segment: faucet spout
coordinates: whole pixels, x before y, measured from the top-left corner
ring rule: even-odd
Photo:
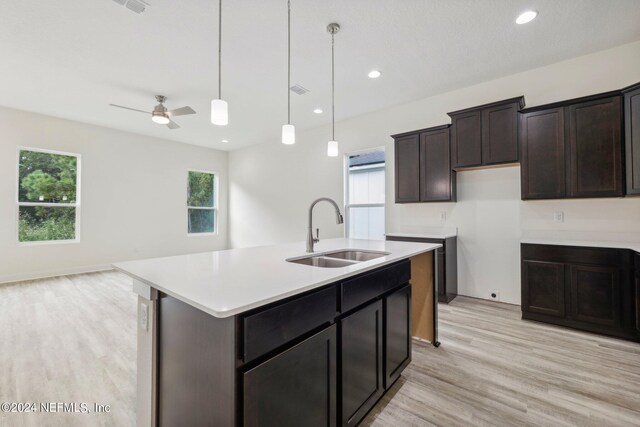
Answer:
[[[313,252],[314,248],[314,244],[318,242],[320,238],[313,238],[313,227],[312,223],[313,219],[313,209],[318,202],[325,201],[333,205],[335,211],[337,224],[343,224],[344,220],[339,208],[336,202],[329,198],[323,197],[317,199],[311,203],[309,210],[308,223],[308,229],[306,245],[306,252]]]

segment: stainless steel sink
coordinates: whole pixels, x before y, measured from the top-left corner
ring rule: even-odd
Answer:
[[[319,253],[302,257],[288,259],[285,261],[311,266],[327,268],[336,268],[345,267],[366,261],[389,255],[388,252],[361,250],[351,250],[346,249],[342,250],[337,250],[324,253]]]
[[[331,258],[354,261],[359,262],[367,261],[388,255],[388,252],[375,251],[363,250],[338,250],[340,251],[335,251],[324,253],[323,256]]]
[[[356,264],[356,261],[352,261],[340,259],[326,257],[318,255],[317,255],[294,259],[287,259],[288,262],[296,263],[301,264],[318,267],[331,268],[337,268],[344,267]]]

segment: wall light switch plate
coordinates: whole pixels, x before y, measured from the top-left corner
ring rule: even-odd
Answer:
[[[440,218],[442,222],[445,222],[447,219],[447,212],[445,211],[441,211],[440,214]]]
[[[564,222],[564,212],[562,211],[556,211],[558,212],[554,212],[553,216],[554,222],[560,222],[560,223]]]
[[[149,307],[148,305],[144,303],[140,303],[139,318],[140,326],[143,330],[148,331],[148,317]]]

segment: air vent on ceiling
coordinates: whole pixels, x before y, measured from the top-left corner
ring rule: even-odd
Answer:
[[[142,0],[112,0],[115,2],[121,5],[123,5],[128,9],[138,14],[140,14],[144,12],[149,4],[145,2]]]
[[[299,85],[295,85],[290,87],[290,90],[299,95],[303,95],[309,92],[309,90]]]

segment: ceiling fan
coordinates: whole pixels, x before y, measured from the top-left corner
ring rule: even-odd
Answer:
[[[114,104],[108,104],[111,106],[147,114],[151,114],[152,121],[159,124],[166,124],[169,129],[177,129],[181,127],[171,119],[176,116],[187,115],[196,113],[191,107],[187,106],[172,110],[168,110],[164,105],[167,97],[160,95],[156,95],[155,97],[159,104],[154,107],[153,111],[150,112]]]

